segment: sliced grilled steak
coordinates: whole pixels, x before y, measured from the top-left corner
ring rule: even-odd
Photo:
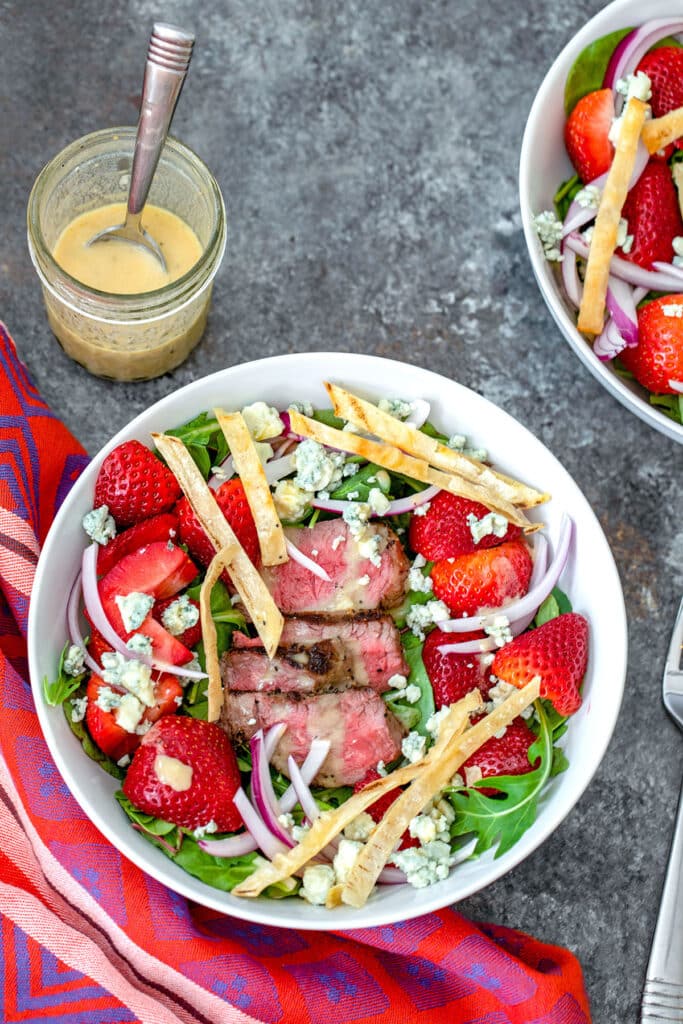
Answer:
[[[380,537],[380,564],[376,565],[361,553],[360,546],[342,519],[318,522],[313,528],[291,528],[285,531],[288,538],[304,553],[324,568],[330,577],[330,582],[320,579],[293,559],[281,565],[263,569],[263,577],[282,613],[358,611],[392,607],[400,602],[404,594],[409,564],[397,535],[386,524],[370,522],[367,528],[368,534]]]
[[[380,693],[389,689],[389,680],[394,674],[408,675],[408,667],[403,656],[399,633],[391,617],[378,613],[362,613],[354,616],[346,614],[314,614],[286,617],[280,643],[284,645],[316,643],[324,639],[338,638],[348,653],[352,675],[361,685],[370,685]],[[232,637],[234,648],[261,647],[260,638],[251,639],[235,631]]]
[[[314,738],[328,739],[331,743],[330,752],[313,782],[322,786],[352,785],[364,777],[368,769],[377,765],[378,761],[390,762],[400,754],[403,729],[376,692],[369,688],[325,692],[314,695],[241,692],[227,692],[220,720],[221,725],[236,743],[246,743],[259,728],[267,729],[280,722],[287,722],[287,728],[272,758],[273,765],[287,775],[287,758],[291,754],[299,764],[303,761]]]
[[[273,659],[269,659],[262,648],[246,649],[234,648],[224,654],[221,660],[221,673],[225,687],[229,690],[240,691],[272,691],[309,693],[329,688],[337,684],[348,686],[362,685],[353,678],[351,663],[341,640],[329,638],[310,644],[281,645]]]

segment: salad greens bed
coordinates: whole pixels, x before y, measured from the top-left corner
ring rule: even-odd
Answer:
[[[567,719],[559,715],[547,700],[538,699],[527,725],[538,735],[529,752],[530,764],[539,763],[525,775],[488,777],[479,785],[444,790],[456,814],[450,832],[454,849],[477,839],[469,857],[475,857],[497,844],[495,857],[505,854],[534,822],[541,794],[548,780],[566,769],[568,762],[558,743],[567,728]],[[200,848],[197,834],[137,810],[119,789],[115,797],[136,830],[188,873],[216,888],[229,892],[264,860],[256,852],[237,857],[215,857]],[[425,725],[435,712],[434,694],[422,659],[423,641],[405,626],[408,610],[433,598],[431,593],[409,590],[403,603],[391,612],[401,632],[402,647],[410,670],[407,683],[420,689],[419,701],[410,703],[391,692],[386,697],[387,705],[407,729],[419,732],[432,742]],[[117,780],[125,778],[125,770],[104,754],[94,743],[75,708],[85,696],[88,671],[74,677],[63,670],[68,642],[60,658],[55,680],[43,679],[44,696],[49,705],[62,705],[67,721],[87,756]],[[381,486],[391,500],[425,489],[422,483],[350,456],[346,462],[359,462],[358,472],[344,479],[330,495],[331,499],[366,501],[371,486]],[[205,479],[230,454],[217,420],[204,412],[181,427],[166,432],[183,440]],[[226,586],[219,580],[211,593],[211,610],[217,633],[219,656],[230,648],[233,630],[248,630],[244,616],[232,603]],[[207,718],[206,679],[187,683],[179,713],[202,719]],[[571,609],[568,598],[557,586],[540,606],[530,630]],[[337,807],[351,796],[353,788],[344,786],[333,789],[315,788],[311,789],[321,811]],[[301,882],[290,879],[266,890],[267,897],[281,898],[297,891]],[[246,789],[252,765],[249,748],[237,748],[238,763]],[[321,518],[334,518],[334,514],[311,508],[295,525],[311,526]],[[390,518],[410,556],[407,541],[408,514]],[[282,796],[290,781],[271,766],[271,775],[276,796]],[[317,410],[313,418],[339,428],[345,424],[329,410]],[[419,430],[446,443],[448,439],[427,422]],[[198,600],[204,570],[186,594]],[[201,669],[206,668],[202,643],[195,649]],[[292,814],[297,825],[304,817],[298,804]],[[432,563],[427,563],[421,571],[428,575]]]

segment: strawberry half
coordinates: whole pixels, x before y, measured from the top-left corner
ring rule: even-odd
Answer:
[[[164,513],[145,520],[130,527],[117,535],[104,546],[99,547],[97,555],[97,571],[100,576],[104,575],[124,556],[152,542],[172,540],[178,531],[178,521],[176,516],[170,513]]]
[[[660,161],[650,160],[641,176],[628,194],[622,210],[622,216],[627,222],[627,231],[634,239],[628,253],[618,249],[618,255],[646,269],[650,269],[654,261],[671,262],[674,254],[673,238],[683,235],[683,225],[676,190],[668,164]]]
[[[550,700],[559,714],[566,716],[574,714],[582,703],[579,688],[586,670],[588,655],[588,624],[585,618],[579,614],[572,612],[562,614],[539,627],[517,637],[497,652],[491,667],[492,673],[500,679],[521,689],[536,676],[541,678],[540,696]]]
[[[119,445],[104,459],[96,480],[94,495],[95,508],[106,504],[118,527],[126,527],[171,509],[180,496],[181,490],[174,476],[155,454],[139,441],[131,440]]]
[[[637,66],[636,73],[640,71],[650,78],[652,94],[650,102],[653,117],[658,118],[673,110],[683,106],[683,49],[676,47],[661,47],[646,54]]]
[[[564,134],[566,148],[571,161],[582,181],[587,184],[608,170],[613,158],[614,148],[608,137],[614,116],[614,103],[611,89],[601,89],[589,93],[580,99],[572,111],[565,125]]]
[[[116,598],[136,592],[148,594],[156,599],[171,597],[187,586],[197,575],[196,566],[181,548],[162,542],[154,542],[123,557],[99,582],[99,592],[105,614],[115,631],[125,640],[131,635],[125,629]],[[154,656],[161,661],[176,665],[186,664],[192,657],[192,652],[175,637],[169,634],[150,612],[136,631],[151,637]]]
[[[485,698],[491,685],[488,670],[482,662],[481,654],[442,654],[439,650],[439,646],[483,637],[484,633],[445,633],[437,628],[431,631],[425,639],[422,654],[423,662],[432,687],[436,709],[455,703],[474,689],[478,689]]]
[[[128,732],[117,723],[115,710],[105,711],[97,703],[101,688],[106,687],[119,694],[126,693],[121,687],[110,686],[98,675],[92,674],[88,682],[87,691],[86,724],[93,740],[102,751],[116,762],[127,754],[131,754],[139,745],[142,739],[141,734]],[[169,673],[160,673],[154,685],[155,705],[145,710],[140,723],[155,723],[161,716],[175,714],[179,708],[177,698],[182,696],[182,688],[177,678]]]
[[[379,823],[392,805],[402,792],[401,788],[396,788],[395,790],[384,794],[376,801],[365,810],[375,822]],[[382,777],[375,769],[371,768],[366,773],[363,779],[354,785],[354,793],[358,793],[368,785]],[[401,838],[398,849],[404,849],[419,846],[419,840],[411,836],[407,828]]]
[[[479,542],[475,542],[468,521],[469,516],[474,515],[479,521],[491,511],[482,504],[441,490],[431,502],[426,513],[422,516],[412,515],[409,529],[409,542],[412,549],[432,562],[495,546],[519,536],[522,530],[517,526],[509,523],[505,535],[486,534]]]
[[[683,294],[671,294],[651,301],[638,310],[639,337],[637,346],[624,349],[619,357],[624,366],[633,374],[642,386],[655,393],[668,394],[676,393],[676,389],[671,386],[670,381],[683,382],[683,318],[665,314],[668,308],[683,310]]]
[[[256,528],[247,500],[243,485],[239,479],[231,479],[223,483],[215,492],[214,496],[226,519],[252,563],[257,564],[260,550]],[[187,547],[191,555],[204,566],[208,566],[216,553],[214,547],[196,517],[187,499],[183,496],[177,504],[175,510],[179,520],[180,539]]]
[[[177,639],[187,648],[194,648],[202,639],[202,631],[201,622],[198,620],[196,624],[190,627],[183,632],[177,635]],[[176,597],[172,597],[156,602],[152,610],[153,617],[163,626],[163,613],[176,599]],[[189,602],[199,610],[200,606],[198,602],[190,598]]]
[[[124,794],[139,810],[188,829],[195,829],[214,821],[219,832],[236,832],[242,825],[242,819],[233,802],[233,798],[241,783],[238,765],[232,746],[223,730],[217,724],[182,716],[167,716],[161,718],[143,737],[122,786]]]
[[[435,597],[445,602],[454,615],[474,615],[485,609],[498,609],[509,599],[517,598],[527,592],[532,570],[532,561],[528,548],[522,539],[504,542],[496,547],[437,562],[432,569],[433,590]]]
[[[520,716],[506,727],[504,734],[500,737],[493,736],[463,763],[458,773],[466,780],[466,769],[479,768],[484,779],[495,776],[527,774],[538,764],[538,758],[532,766],[527,753],[537,737]],[[495,794],[497,789],[477,786],[477,790],[487,795]]]

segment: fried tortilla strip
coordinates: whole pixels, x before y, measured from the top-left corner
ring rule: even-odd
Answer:
[[[232,546],[229,546],[216,553],[209,566],[200,590],[200,620],[204,645],[206,669],[208,676],[207,696],[208,706],[207,721],[216,721],[219,717],[223,702],[223,688],[217,646],[217,634],[210,607],[211,591],[224,569],[229,569]]]
[[[679,208],[683,217],[683,164],[676,162],[672,168],[672,175],[677,191]]]
[[[226,568],[260,636],[268,656],[272,658],[277,648],[284,622],[283,618],[264,582],[240,544],[188,451],[180,439],[165,434],[152,434],[155,444],[178,481],[193,510],[217,551],[224,554]]]
[[[683,136],[683,107],[679,107],[658,118],[646,121],[642,129],[642,139],[649,153],[654,154]]]
[[[488,490],[461,478],[434,469],[424,460],[415,458],[388,444],[371,440],[350,432],[338,430],[290,410],[291,429],[297,433],[314,439],[327,446],[360,455],[374,463],[428,484],[433,484],[452,493],[483,504],[491,510],[500,514],[527,532],[532,532],[541,528],[543,524],[531,523],[524,514],[506,500],[492,496]]]
[[[434,795],[442,790],[464,762],[481,746],[497,732],[508,725],[539,696],[540,679],[536,676],[529,684],[513,693],[499,706],[476,724],[465,730],[464,734],[450,736],[440,757],[432,762],[392,804],[360,852],[346,879],[341,896],[343,903],[358,908],[364,905],[373,889],[380,873],[395,849],[403,833],[413,818],[420,813]]]
[[[374,405],[329,382],[324,382],[337,416],[347,420],[355,426],[368,432],[441,470],[461,477],[480,487],[489,489],[491,499],[529,508],[548,501],[550,496],[493,470],[489,467],[441,443],[381,410]]]
[[[611,260],[616,248],[619,224],[635,162],[637,148],[648,107],[644,102],[633,97],[626,104],[614,156],[607,177],[598,208],[586,267],[583,292],[577,325],[579,330],[587,334],[598,335],[603,331],[606,296]]]
[[[420,761],[397,769],[385,777],[376,780],[351,797],[335,810],[323,812],[300,843],[285,854],[276,854],[271,863],[261,866],[232,890],[233,895],[245,897],[256,897],[268,886],[287,878],[304,866],[362,812],[384,794],[415,779],[428,765],[437,760],[446,744],[458,730],[462,731],[470,711],[475,710],[482,705],[481,694],[477,691],[473,691],[451,708],[440,724],[440,739]]]
[[[266,476],[253,441],[241,413],[228,413],[216,408],[214,413],[229,446],[236,470],[243,484],[247,500],[256,526],[263,565],[270,566],[281,564],[287,561],[288,557],[282,525],[278,516]]]

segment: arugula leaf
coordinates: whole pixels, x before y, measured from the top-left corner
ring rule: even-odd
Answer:
[[[605,75],[611,57],[615,49],[622,39],[631,32],[633,28],[625,28],[610,33],[591,42],[577,57],[568,74],[565,86],[564,102],[566,116],[570,114],[577,102],[588,93],[602,88]]]
[[[554,734],[544,702],[536,701],[535,706],[539,721],[539,736],[529,749],[530,765],[540,758],[538,766],[523,775],[491,777],[484,779],[467,789],[447,789],[446,793],[456,813],[456,818],[451,827],[451,836],[477,835],[477,842],[472,856],[482,853],[498,842],[495,858],[499,857],[512,847],[533,823],[536,817],[540,793],[553,772],[555,758],[553,746]],[[492,796],[480,792],[481,788],[494,788],[502,795]]]
[[[411,705],[404,705],[408,709],[417,710],[420,716],[418,721],[411,727],[420,734],[427,736],[426,723],[435,711],[433,690],[422,659],[423,641],[419,640],[412,632],[402,633],[401,640],[404,656],[409,667],[408,685],[415,685],[419,687],[421,695],[419,701]]]
[[[178,428],[168,430],[165,432],[182,440],[205,479],[209,477],[212,466],[219,464],[228,456],[229,449],[222,431],[216,419],[204,412]]]
[[[43,679],[43,692],[46,702],[51,706],[56,706],[63,703],[73,693],[80,687],[87,673],[85,671],[79,675],[75,677],[64,672],[64,661],[71,645],[68,640],[61,652],[58,664],[57,678],[51,682],[46,675]]]
[[[649,395],[650,404],[661,409],[663,413],[677,423],[683,423],[683,395],[680,394],[670,395],[651,394]]]

